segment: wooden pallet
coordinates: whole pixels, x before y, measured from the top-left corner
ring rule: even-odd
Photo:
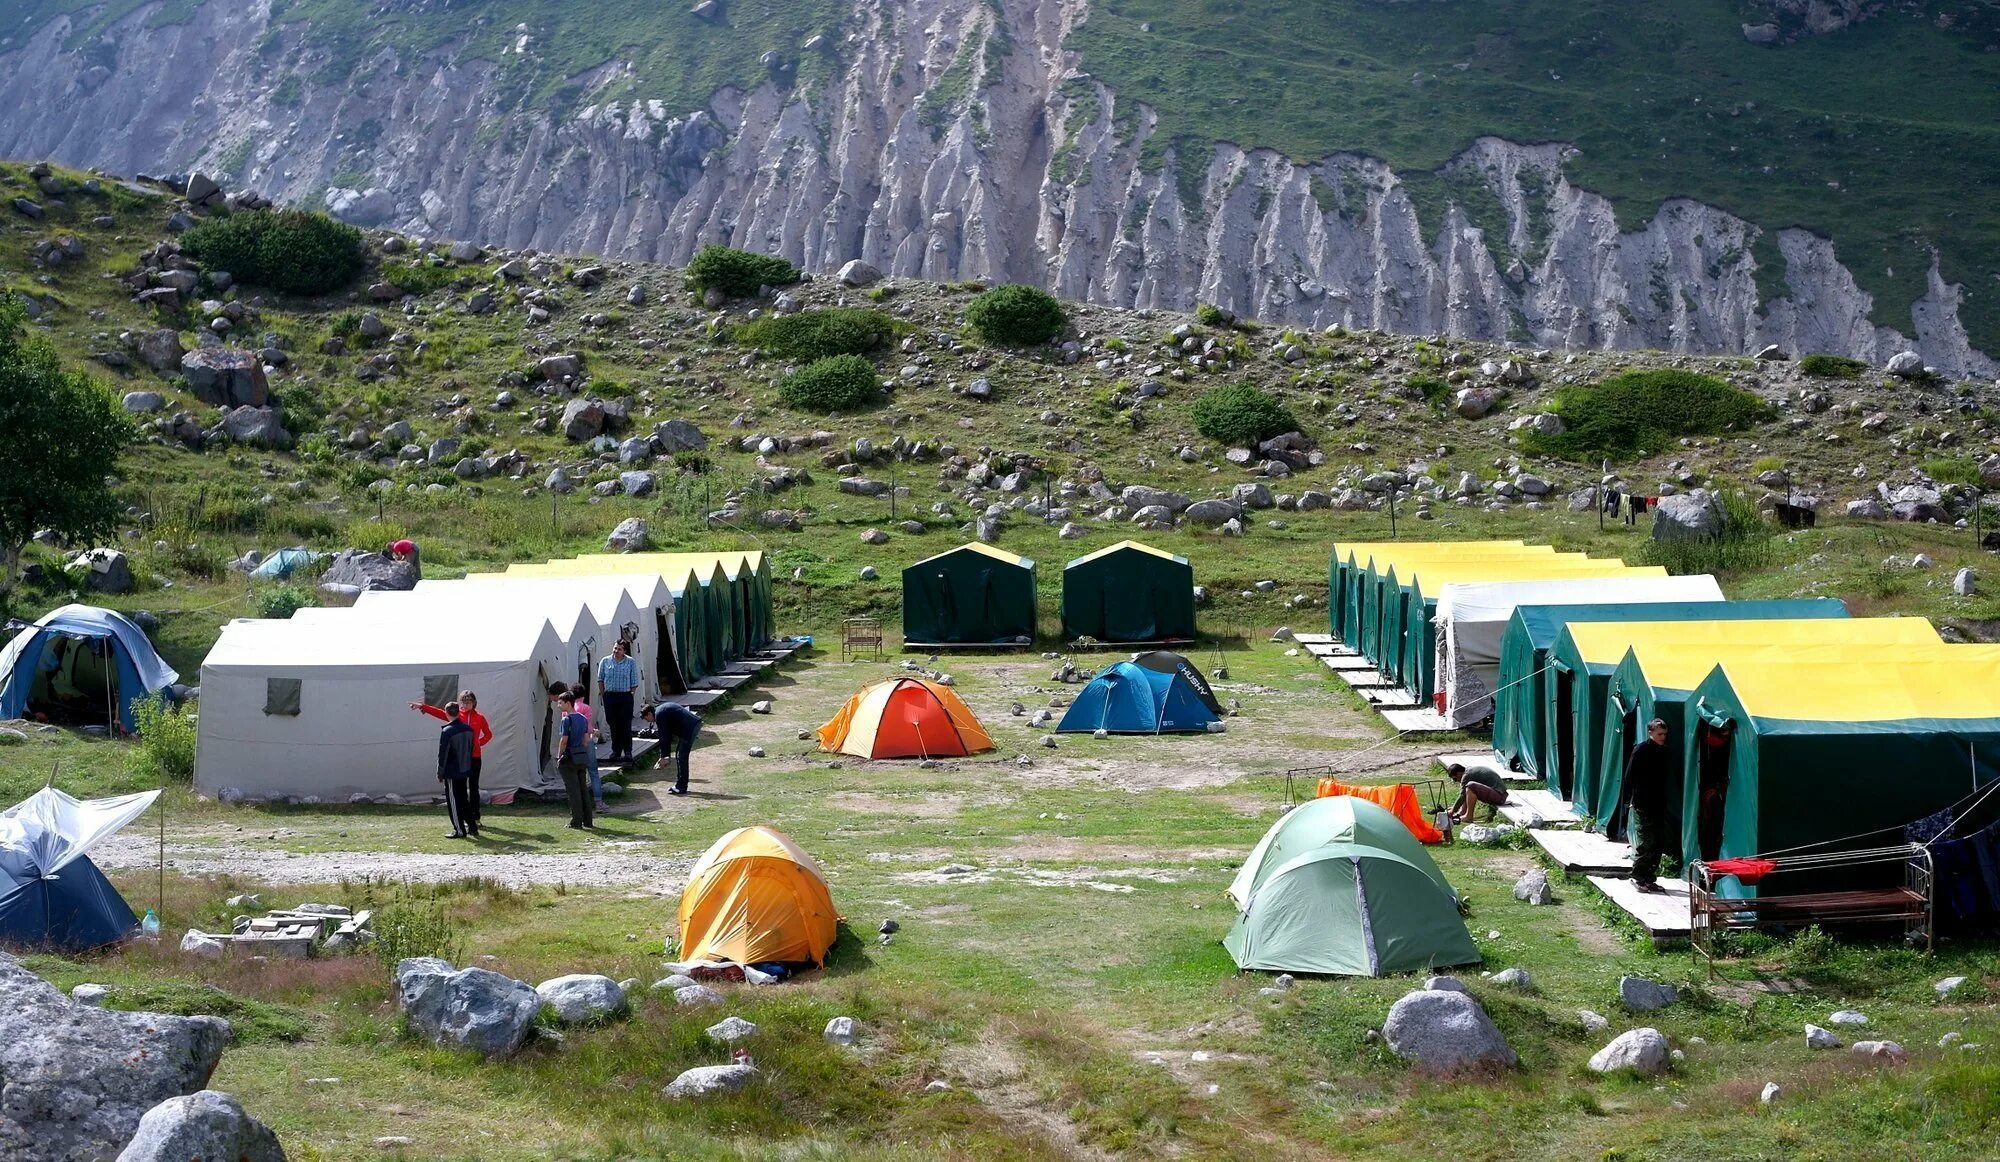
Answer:
[[[753,675],[745,674],[720,673],[708,675],[696,681],[696,689],[719,691],[733,690],[751,681]]]
[[[635,764],[650,760],[646,758],[658,745],[657,739],[635,737],[633,738],[631,763]],[[597,746],[598,759],[601,768],[613,765],[610,757],[611,749],[608,742]]]
[[[1320,658],[1323,665],[1337,674],[1345,672],[1374,669],[1374,664],[1360,655],[1339,655]]]
[[[1593,875],[1588,877],[1590,883],[1642,926],[1656,945],[1687,940],[1690,930],[1689,886],[1685,880],[1662,878],[1657,882],[1663,891],[1657,894],[1642,893],[1630,879]]]
[[[725,692],[713,690],[691,690],[685,693],[673,694],[663,697],[662,701],[679,705],[692,710],[698,710],[719,701],[725,696]]]
[[[1509,790],[1509,802],[1498,809],[1501,815],[1517,825],[1560,828],[1581,826],[1581,822],[1572,805],[1544,788],[1523,787]]]
[[[1538,776],[1510,769],[1506,761],[1493,751],[1438,755],[1434,761],[1446,768],[1454,764],[1466,766],[1483,765],[1499,773],[1504,780],[1510,783],[1539,785],[1543,782]]]
[[[1632,859],[1631,845],[1610,840],[1599,834],[1578,829],[1535,828],[1528,831],[1531,839],[1566,873],[1599,876],[1626,877],[1630,875]]]
[[[1330,644],[1320,643],[1301,643],[1306,652],[1314,657],[1325,658],[1330,658],[1336,655],[1336,648]]]
[[[776,664],[776,659],[762,658],[745,658],[740,660],[727,663],[724,668],[724,672],[730,674],[753,675]]]
[[[1384,709],[1380,712],[1386,722],[1400,732],[1408,734],[1454,733],[1459,730],[1433,709],[1425,707],[1407,709]]]
[[[1334,640],[1330,633],[1293,633],[1294,640],[1303,645],[1331,645]]]
[[[1379,711],[1390,710],[1404,711],[1420,709],[1425,705],[1400,687],[1388,686],[1356,689],[1358,693],[1368,702],[1371,707]]]
[[[1376,669],[1344,669],[1335,671],[1335,676],[1353,688],[1387,687],[1392,685],[1391,680]]]

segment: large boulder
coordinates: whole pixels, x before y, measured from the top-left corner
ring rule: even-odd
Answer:
[[[396,214],[396,202],[391,192],[378,186],[364,190],[345,188],[330,189],[325,196],[325,203],[328,214],[337,219],[360,227],[377,227],[390,220]]]
[[[582,374],[583,366],[583,358],[580,354],[570,353],[545,357],[538,362],[537,369],[543,379],[552,382],[559,382],[566,378],[573,378]]]
[[[321,579],[323,583],[354,586],[359,591],[412,590],[421,578],[420,569],[412,563],[395,559],[385,554],[351,547],[334,555]]]
[[[1468,387],[1460,390],[1454,395],[1453,408],[1462,418],[1479,420],[1494,410],[1504,400],[1505,392],[1501,389],[1485,387]]]
[[[398,999],[412,1027],[433,1043],[468,1049],[488,1057],[506,1057],[519,1050],[531,1034],[533,1022],[543,1003],[543,996],[527,984],[486,969],[474,968],[459,970],[443,959],[429,957],[400,960],[394,972]]]
[[[163,1101],[200,1091],[211,1075],[230,1036],[229,1024],[221,1019],[124,1012],[80,1004],[0,952],[0,1156],[18,1162],[76,1162],[113,1158],[134,1136],[147,1112]]]
[[[1885,370],[1890,374],[1903,378],[1921,378],[1925,376],[1926,370],[1922,356],[1915,352],[1906,350],[1892,355],[1885,365]]]
[[[1653,1076],[1665,1071],[1671,1065],[1671,1048],[1666,1037],[1657,1030],[1649,1027],[1641,1027],[1621,1034],[1590,1058],[1589,1068],[1596,1073],[1608,1073],[1627,1070],[1646,1076]]]
[[[1431,1070],[1452,1070],[1466,1067],[1511,1066],[1519,1060],[1476,999],[1464,992],[1425,989],[1407,994],[1392,1005],[1381,1033],[1391,1050],[1403,1059]]]
[[[1192,503],[1190,498],[1182,494],[1163,489],[1142,485],[1132,485],[1125,488],[1120,495],[1120,500],[1128,509],[1135,510],[1156,506],[1165,507],[1171,513],[1177,514],[1187,509]]]
[[[1219,526],[1239,515],[1239,508],[1235,501],[1216,499],[1209,499],[1195,502],[1187,507],[1184,514],[1186,520],[1193,523],[1211,527]]]
[[[671,1098],[691,1098],[740,1090],[754,1078],[755,1072],[752,1066],[732,1064],[696,1067],[686,1070],[664,1088],[664,1095]]]
[[[651,546],[648,523],[643,518],[633,517],[622,520],[607,537],[605,543],[606,549],[613,552],[642,552]]]
[[[67,561],[68,571],[88,590],[95,593],[118,594],[130,592],[135,584],[126,555],[119,550],[107,546],[79,552]]]
[[[623,990],[617,982],[606,976],[595,974],[572,974],[555,978],[536,986],[536,991],[564,1023],[583,1023],[603,1020],[624,1012],[627,1007],[627,999]]]
[[[226,411],[220,423],[221,434],[234,443],[281,449],[291,448],[294,438],[285,428],[276,409],[269,407],[239,406]]]
[[[560,424],[563,433],[568,439],[576,441],[588,441],[600,435],[606,427],[606,412],[602,401],[584,398],[571,399],[565,407],[561,417]]]
[[[653,442],[662,454],[670,455],[681,450],[704,450],[708,445],[708,438],[693,424],[685,420],[671,419],[655,425],[652,435]]]
[[[1626,975],[1619,980],[1620,1001],[1629,1009],[1636,1012],[1652,1011],[1677,1003],[1678,991],[1674,986],[1652,981],[1641,977]]]
[[[249,350],[225,347],[204,347],[185,353],[180,362],[180,369],[190,391],[205,403],[222,408],[267,406],[269,399],[268,385],[259,356]]]
[[[853,287],[863,287],[871,285],[882,278],[881,271],[865,261],[854,259],[844,264],[837,273],[837,279],[843,285]]]
[[[233,1095],[212,1090],[202,1090],[191,1095],[169,1098],[145,1113],[131,1142],[117,1157],[117,1162],[284,1162],[286,1156],[274,1132],[246,1112]]]
[[[177,331],[169,328],[161,328],[143,334],[137,338],[137,352],[142,362],[155,372],[170,373],[181,370],[186,352]]]
[[[1661,497],[1655,509],[1651,536],[1657,541],[1713,540],[1721,535],[1724,523],[1723,509],[1713,494],[1703,490],[1695,490],[1688,493]]]

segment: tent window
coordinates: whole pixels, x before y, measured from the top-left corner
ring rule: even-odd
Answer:
[[[302,680],[294,678],[267,678],[267,693],[264,711],[265,715],[296,717],[301,713]]]
[[[423,680],[424,693],[423,700],[428,705],[443,707],[446,703],[456,700],[460,689],[458,673],[424,675]]]

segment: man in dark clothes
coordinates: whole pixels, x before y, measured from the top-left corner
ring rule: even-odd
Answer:
[[[663,702],[641,711],[642,720],[657,727],[661,751],[661,765],[665,764],[666,752],[672,748],[677,765],[675,786],[668,792],[675,795],[688,794],[689,768],[689,756],[702,725],[702,719],[692,710],[673,702]]]
[[[470,798],[473,755],[473,729],[461,717],[461,706],[453,700],[444,706],[446,721],[440,732],[438,763],[438,780],[444,784],[447,809],[452,828],[450,837],[462,839],[479,832]]]
[[[1507,793],[1504,780],[1497,772],[1486,766],[1475,766],[1469,769],[1460,764],[1453,764],[1447,768],[1448,777],[1462,786],[1463,790],[1458,804],[1451,809],[1450,818],[1456,822],[1470,822],[1477,806],[1482,804],[1487,807],[1487,819],[1491,819],[1497,811],[1497,807],[1507,802]]]
[[[1634,746],[1624,767],[1622,792],[1627,805],[1627,824],[1634,850],[1632,880],[1641,892],[1656,893],[1663,891],[1657,883],[1657,873],[1663,855],[1668,797],[1673,785],[1674,770],[1667,744],[1668,728],[1664,720],[1657,718],[1648,723],[1646,738]]]
[[[585,747],[593,746],[585,717],[577,712],[575,696],[565,691],[556,699],[561,715],[559,723],[559,768],[565,789],[571,816],[568,826],[575,829],[586,829],[594,826]]]

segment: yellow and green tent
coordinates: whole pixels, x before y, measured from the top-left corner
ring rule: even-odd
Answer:
[[[969,644],[1024,644],[1033,640],[1036,632],[1037,609],[1035,561],[974,541],[916,562],[902,570],[903,636],[906,644],[964,645]]]
[[[1193,570],[1187,559],[1128,539],[1070,561],[1064,568],[1062,603],[1063,638],[1087,636],[1106,643],[1184,642],[1193,640],[1196,631]]]

